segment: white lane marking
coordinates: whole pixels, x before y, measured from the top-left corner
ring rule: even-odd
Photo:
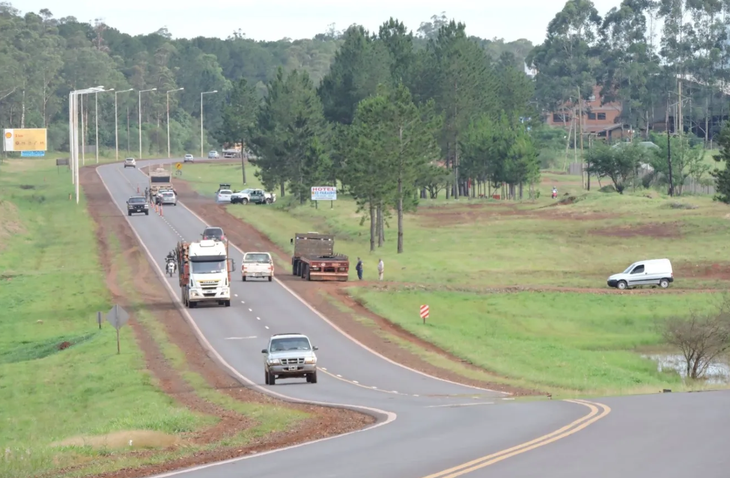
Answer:
[[[240,340],[249,339],[253,339],[258,338],[255,336],[249,336],[245,337],[228,337],[224,340]]]
[[[336,325],[276,277],[272,279],[298,300],[306,307],[334,329],[354,343],[374,355],[394,365],[409,371],[431,379],[463,387],[505,395],[511,395],[511,393],[493,390],[476,386],[464,384],[433,376],[399,363],[377,352],[354,338]],[[177,202],[207,227],[211,227],[208,223],[196,213],[186,206],[181,202]],[[240,252],[239,253],[244,254],[243,250],[235,244],[231,243],[229,244]]]
[[[318,311],[292,290],[274,276],[275,281],[319,317],[340,333],[353,342],[375,355],[395,365],[410,371],[432,379],[468,388],[506,395],[512,395],[506,392],[498,392],[493,390],[459,383],[437,377],[432,376],[423,372],[416,370],[394,361],[371,349],[354,338],[338,327]],[[211,227],[207,222],[193,211],[182,203],[178,203],[207,227]],[[372,389],[372,388],[364,385],[360,385],[358,381],[352,381],[343,378],[342,380],[359,386],[363,388]],[[244,250],[232,243],[231,244],[239,253],[244,254]],[[325,373],[334,377],[334,375],[325,371]],[[391,393],[387,391],[377,390],[386,393]]]
[[[262,320],[258,317],[256,317],[257,320]]]
[[[253,309],[249,308],[249,311],[252,312],[252,310]]]
[[[238,294],[234,294],[235,297],[238,297]]]
[[[244,302],[245,301],[241,301],[242,305]]]
[[[265,327],[268,331],[269,327],[269,326],[265,326]]]
[[[327,368],[321,367],[320,368],[321,370],[326,371],[327,371]]]
[[[398,418],[396,413],[366,406],[306,400],[288,396],[278,392],[273,391],[254,382],[243,375],[224,359],[198,327],[189,311],[184,307],[178,295],[166,279],[164,272],[154,260],[154,256],[145,244],[120,206],[114,201],[114,197],[99,171],[100,168],[96,168],[96,172],[112,200],[129,225],[138,242],[145,251],[149,261],[167,289],[172,300],[190,326],[194,331],[202,345],[212,354],[222,367],[226,368],[232,374],[241,381],[246,383],[261,392],[290,402],[311,404],[332,407],[346,408],[368,412],[378,415],[383,415],[387,418],[366,428],[290,446],[271,450],[253,455],[249,455],[218,462],[202,465],[184,470],[180,470],[154,476],[148,478],[165,478],[185,474],[226,464],[234,463],[253,458],[298,448],[347,436],[371,430],[390,424]]]
[[[339,378],[341,378],[343,377],[339,374],[335,375]]]
[[[478,403],[471,403],[453,404],[449,404],[435,405],[427,406],[424,408],[452,408],[472,406],[485,405],[492,405],[495,403],[493,402],[480,402]]]

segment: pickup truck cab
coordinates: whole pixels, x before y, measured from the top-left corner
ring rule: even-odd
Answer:
[[[132,214],[137,213],[144,213],[145,215],[149,215],[149,207],[144,196],[133,196],[128,199],[126,203],[127,205],[128,216],[132,216]]]
[[[276,201],[276,195],[271,193],[267,193],[261,189],[252,189],[249,193],[249,201],[254,204],[270,204]]]
[[[274,275],[274,266],[271,254],[267,252],[248,252],[243,255],[241,274],[242,272],[242,281],[247,281],[247,278],[267,278],[270,283],[273,279]]]

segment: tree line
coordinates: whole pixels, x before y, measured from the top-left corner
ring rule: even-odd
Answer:
[[[339,185],[356,200],[364,219],[370,219],[370,249],[383,245],[385,220],[394,212],[397,218],[397,250],[403,252],[403,213],[417,207],[419,198],[435,197],[443,190],[447,198],[473,197],[504,188],[507,197],[522,197],[524,185],[530,192],[541,174],[536,149],[528,128],[538,120],[529,104],[534,92],[523,63],[507,51],[494,61],[481,45],[467,35],[465,24],[444,20],[421,48],[401,21],[391,18],[374,33],[356,25],[347,29],[328,73],[317,86],[307,71],[279,69],[267,86],[265,98],[257,105],[254,86],[243,79],[235,85],[230,104],[225,107],[221,137],[230,142],[242,140],[256,154],[257,174],[267,188],[279,188],[281,196],[291,193],[300,204],[308,200],[311,186]]]
[[[218,94],[206,95],[204,107],[204,148],[214,148],[220,141],[216,133],[222,126],[222,109],[229,99],[235,83],[244,78],[255,88],[260,98],[266,93],[266,83],[275,77],[279,67],[288,73],[294,70],[306,71],[313,82],[318,84],[328,71],[338,48],[343,43],[342,32],[331,26],[327,31],[310,39],[293,40],[288,38],[273,42],[249,40],[242,31],[233,32],[227,39],[210,38],[176,39],[164,28],[147,35],[127,35],[99,20],[87,24],[73,17],[55,18],[50,10],[23,13],[8,3],[0,3],[0,128],[47,127],[49,131],[49,148],[59,151],[68,151],[68,91],[102,85],[120,92],[133,87],[135,91],[118,94],[119,149],[137,151],[139,90],[158,89],[141,95],[143,155],[150,157],[167,151],[166,125],[167,91],[185,88],[169,95],[171,149],[178,154],[200,150],[200,92],[218,90]],[[114,92],[84,97],[84,111],[87,145],[94,146],[94,99],[99,103],[99,148],[112,150],[115,145],[114,116]],[[501,40],[475,39],[492,56],[509,50],[523,60],[533,46],[525,40],[507,43]],[[422,47],[444,19],[442,14],[422,24],[414,40]]]

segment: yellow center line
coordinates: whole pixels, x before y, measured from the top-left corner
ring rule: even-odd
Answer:
[[[551,443],[574,434],[608,415],[611,411],[610,407],[603,404],[581,400],[565,400],[565,401],[581,405],[590,409],[589,413],[583,417],[551,433],[530,441],[502,451],[482,457],[435,474],[429,475],[423,478],[454,478],[491,465],[511,457]],[[600,415],[599,408],[601,409]]]

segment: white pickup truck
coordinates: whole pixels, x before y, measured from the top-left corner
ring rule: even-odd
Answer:
[[[272,282],[274,275],[274,264],[270,253],[266,252],[246,252],[243,257],[241,269],[242,277],[242,281],[246,281],[249,278],[268,278],[268,281]]]

